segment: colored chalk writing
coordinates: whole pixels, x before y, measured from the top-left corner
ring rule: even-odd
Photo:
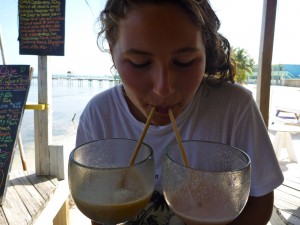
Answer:
[[[0,204],[2,204],[5,196],[6,184],[11,163],[17,136],[19,131],[22,118],[24,111],[25,105],[27,98],[30,85],[30,66],[26,65],[0,65]]]
[[[29,55],[51,55],[64,56],[65,23],[65,0],[19,0],[18,8],[19,12],[19,48],[20,54]]]

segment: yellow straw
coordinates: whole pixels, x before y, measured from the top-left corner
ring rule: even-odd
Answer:
[[[172,123],[174,132],[175,132],[175,134],[180,150],[186,167],[189,167],[189,165],[185,151],[182,144],[180,136],[178,130],[174,116],[171,108],[169,108],[168,113]]]
[[[139,139],[136,147],[130,161],[130,165],[134,165],[133,164],[137,156],[139,150],[144,138],[150,124],[155,111],[155,107],[153,107],[146,122],[145,126],[143,130],[140,138]]]

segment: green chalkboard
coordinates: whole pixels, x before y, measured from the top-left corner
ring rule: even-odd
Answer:
[[[30,85],[30,65],[0,65],[0,204],[2,204],[4,200],[9,169],[10,169],[12,157],[23,114],[27,98]]]
[[[65,25],[65,0],[45,0],[41,1],[31,0],[19,0],[18,4],[19,18],[19,53],[23,55],[40,55],[42,56],[49,55],[64,56]]]

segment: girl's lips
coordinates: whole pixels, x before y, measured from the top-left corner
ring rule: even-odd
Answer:
[[[157,106],[156,108],[156,112],[160,114],[168,114],[168,109],[171,107],[161,107]]]

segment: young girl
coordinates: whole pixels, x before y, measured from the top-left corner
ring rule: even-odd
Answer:
[[[127,223],[132,224],[168,224],[181,223],[167,206],[162,195],[161,176],[162,161],[164,150],[168,145],[176,140],[168,114],[168,109],[172,108],[182,140],[202,140],[222,143],[237,147],[243,150],[250,156],[252,167],[250,197],[242,213],[229,224],[252,225],[258,225],[267,224],[272,213],[273,199],[273,190],[283,182],[283,176],[277,161],[264,123],[251,93],[240,85],[234,83],[235,66],[230,57],[230,44],[218,31],[220,23],[216,15],[207,0],[108,0],[106,5],[100,16],[102,27],[98,37],[105,35],[114,64],[121,79],[121,84],[97,95],[89,102],[81,116],[78,129],[76,146],[94,140],[108,138],[122,138],[139,139],[150,111],[154,106],[156,110],[144,141],[151,146],[154,152],[156,175],[156,184],[153,196],[145,209],[139,215]]]

